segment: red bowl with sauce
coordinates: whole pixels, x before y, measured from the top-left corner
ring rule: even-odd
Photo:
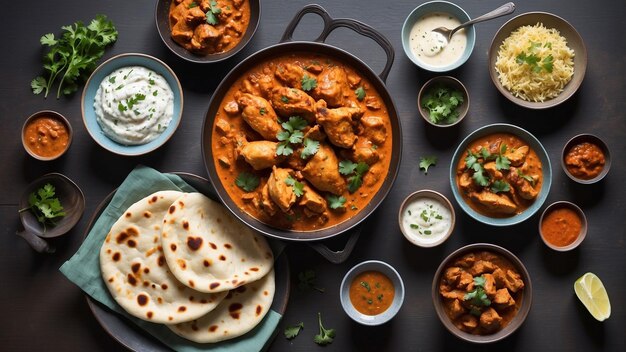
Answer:
[[[560,251],[569,251],[579,246],[586,237],[587,229],[587,221],[583,212],[579,207],[572,203],[567,201],[558,201],[548,206],[543,212],[539,222],[539,232],[544,243],[553,250]]]
[[[64,116],[57,112],[49,110],[43,110],[35,113],[27,118],[22,128],[22,143],[26,151],[34,158],[39,160],[46,161],[57,159],[69,149],[72,140],[73,132],[71,125]]]
[[[605,142],[597,136],[590,134],[579,134],[568,141],[564,147],[562,153],[561,164],[564,171],[569,178],[576,182],[583,184],[590,184],[595,183],[603,179],[609,171],[611,164],[611,158],[609,149]]]

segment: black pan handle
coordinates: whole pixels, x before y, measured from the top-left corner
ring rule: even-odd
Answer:
[[[340,27],[344,27],[352,30],[357,33],[374,40],[385,52],[387,60],[382,72],[378,75],[385,84],[395,57],[395,52],[392,45],[386,37],[372,27],[357,20],[344,18],[333,19],[324,8],[316,4],[311,4],[306,6],[296,14],[286,28],[280,42],[293,41],[293,34],[304,15],[311,13],[319,15],[324,20],[324,27],[321,34],[313,41],[318,42],[324,42],[332,31]]]
[[[349,231],[349,238],[345,245],[344,249],[337,251],[333,251],[327,246],[321,242],[313,242],[307,244],[320,254],[326,259],[332,263],[336,264],[343,263],[349,257],[353,250],[355,245],[359,238],[361,233],[362,226],[358,226]]]

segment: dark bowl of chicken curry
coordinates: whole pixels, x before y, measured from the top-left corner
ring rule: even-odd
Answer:
[[[399,167],[402,143],[400,124],[396,109],[384,83],[393,61],[393,47],[381,34],[374,34],[376,40],[385,45],[389,53],[386,67],[379,76],[359,59],[344,50],[319,42],[283,42],[257,52],[234,68],[221,83],[212,98],[203,127],[203,155],[209,176],[225,206],[246,224],[266,235],[283,239],[308,241],[325,239],[345,232],[357,226],[377,208],[391,189]],[[310,4],[294,18],[287,31],[307,12],[314,12],[324,17],[327,26],[335,23],[321,7]],[[349,28],[360,30],[367,25],[360,23]]]
[[[531,134],[522,128],[508,124],[491,124],[478,129],[466,137],[456,150],[451,162],[450,171],[450,181],[454,196],[463,210],[474,219],[487,224],[497,226],[507,226],[517,224],[529,218],[539,210],[547,197],[551,184],[551,165],[547,153],[539,141]]]
[[[155,17],[157,29],[164,44],[176,55],[188,61],[199,63],[211,63],[221,61],[234,55],[246,46],[253,36],[259,24],[261,7],[260,0],[158,0],[156,6]]]
[[[439,319],[450,332],[461,339],[475,343],[491,343],[507,337],[520,327],[528,315],[532,301],[532,288],[529,275],[523,264],[514,254],[503,248],[492,244],[478,243],[463,247],[453,252],[441,263],[433,279],[432,290],[433,303]]]

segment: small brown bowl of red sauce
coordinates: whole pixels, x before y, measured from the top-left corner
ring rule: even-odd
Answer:
[[[583,212],[579,207],[572,203],[567,201],[559,201],[549,205],[542,214],[539,223],[539,231],[542,239],[545,244],[552,249],[558,251],[569,251],[579,246],[586,237],[587,229],[587,221]]]
[[[611,163],[610,153],[607,144],[597,136],[590,134],[581,134],[574,137],[568,141],[563,149],[561,163],[563,169],[567,176],[576,182],[583,184],[590,184],[595,183],[603,179],[609,171]]]
[[[22,144],[29,155],[38,160],[47,161],[57,159],[69,149],[72,139],[73,131],[69,122],[64,116],[57,112],[49,110],[43,110],[35,113],[26,119],[22,129]]]

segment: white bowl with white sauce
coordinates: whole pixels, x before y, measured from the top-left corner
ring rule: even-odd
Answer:
[[[398,216],[399,226],[403,234],[407,240],[416,245],[422,247],[434,247],[446,241],[453,231],[455,223],[455,214],[453,206],[445,196],[438,192],[431,190],[420,190],[411,194],[405,199],[400,207]]]
[[[129,53],[115,56],[106,61],[95,70],[87,82],[82,95],[81,107],[84,123],[88,132],[95,142],[105,149],[119,155],[134,156],[146,154],[160,147],[171,138],[180,123],[183,107],[183,95],[180,83],[174,72],[162,61],[154,57],[143,54]]]
[[[449,43],[443,35],[432,30],[439,27],[445,27],[452,29],[465,22],[470,20],[469,15],[460,7],[453,3],[445,1],[430,1],[419,6],[412,11],[404,22],[402,30],[402,43],[405,53],[410,60],[422,69],[433,72],[447,72],[457,68],[467,61],[473,51],[475,40],[475,32],[474,27],[470,26],[460,30],[454,34]]]

